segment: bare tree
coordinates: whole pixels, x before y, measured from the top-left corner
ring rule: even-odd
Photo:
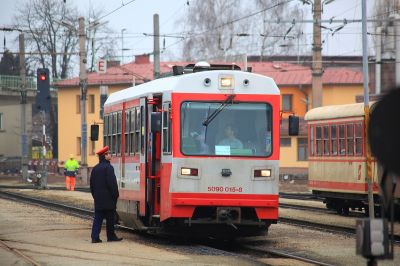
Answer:
[[[75,7],[70,4],[70,0],[65,2],[57,0],[30,0],[27,4],[19,8],[15,17],[16,27],[23,29],[26,33],[26,51],[32,51],[38,53],[27,58],[27,61],[35,67],[38,66],[51,68],[51,73],[53,78],[67,78],[76,64],[74,60],[78,55],[78,18],[80,15]],[[85,20],[87,23],[87,43],[88,59],[90,71],[94,70],[95,61],[98,57],[111,56],[116,54],[115,49],[115,40],[112,38],[99,38],[96,42],[96,37],[99,31],[113,32],[106,25],[97,19],[103,14],[102,10],[89,9],[89,18]]]
[[[294,45],[295,38],[301,37],[302,27],[304,25],[298,23],[290,24],[272,22],[267,20],[288,19],[293,19],[298,20],[302,18],[303,12],[299,6],[295,4],[288,4],[288,1],[279,0],[257,0],[253,2],[237,0],[208,0],[206,1],[200,1],[190,2],[190,8],[184,19],[179,22],[187,29],[183,33],[185,40],[183,47],[183,59],[188,60],[211,59],[224,59],[228,56],[232,56],[236,54],[260,54],[261,59],[266,54],[272,54],[278,52],[288,53],[294,49],[289,47]],[[286,47],[280,47],[282,43]],[[284,34],[289,30],[288,34]]]
[[[57,78],[66,78],[70,65],[72,55],[75,53],[78,39],[76,34],[77,22],[76,16],[77,10],[70,5],[69,2],[65,3],[57,0],[31,0],[25,5],[21,6],[17,11],[17,15],[15,16],[16,26],[24,30],[28,33],[26,37],[26,41],[27,51],[31,50],[39,53],[31,58],[32,62],[45,67],[50,66],[52,77]],[[74,27],[66,27],[61,24],[66,23]]]

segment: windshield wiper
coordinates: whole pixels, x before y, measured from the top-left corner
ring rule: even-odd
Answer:
[[[223,109],[227,106],[233,103],[233,99],[234,99],[236,95],[234,94],[230,94],[225,101],[216,109],[202,122],[203,126],[208,126],[208,125]]]

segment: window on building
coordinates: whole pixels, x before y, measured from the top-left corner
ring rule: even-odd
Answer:
[[[347,155],[354,155],[354,128],[353,124],[347,124],[347,130],[346,128],[347,134]]]
[[[362,155],[363,153],[363,133],[362,124],[360,123],[356,123],[355,126],[355,154],[358,155]]]
[[[5,126],[4,128],[4,117],[3,113],[0,113],[0,130],[4,130]]]
[[[76,113],[79,114],[81,113],[81,107],[80,103],[81,105],[80,99],[80,95],[76,95]]]
[[[308,153],[307,138],[298,138],[297,141],[297,155],[298,161],[307,161],[308,159]]]
[[[310,125],[309,133],[310,139],[310,155],[313,156],[314,156],[315,151],[314,150],[314,138],[315,140],[314,136],[315,132],[314,134],[314,125]]]
[[[81,137],[77,137],[76,144],[76,152],[77,150],[76,154],[78,155],[81,155]]]
[[[346,155],[346,146],[345,129],[345,125],[339,125],[339,154],[343,156],[344,155]]]
[[[291,138],[280,138],[280,146],[283,147],[291,147]]]
[[[88,100],[88,113],[94,113],[95,111],[95,95],[89,95]]]
[[[338,147],[337,130],[337,126],[335,125],[331,125],[331,155],[333,156],[337,156],[338,154]]]
[[[292,95],[290,94],[283,94],[282,97],[282,111],[292,111]]]
[[[322,156],[322,146],[323,148],[322,143],[323,145],[322,138],[322,127],[320,126],[316,126],[316,155],[318,156]]]
[[[163,106],[162,128],[163,151],[164,154],[170,154],[171,152],[171,137],[172,139],[171,132],[171,122],[170,115],[171,103],[165,103]]]

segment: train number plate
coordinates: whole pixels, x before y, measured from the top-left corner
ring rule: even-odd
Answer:
[[[243,188],[242,187],[220,186],[208,186],[208,192],[219,192],[236,193],[241,193],[243,192]]]

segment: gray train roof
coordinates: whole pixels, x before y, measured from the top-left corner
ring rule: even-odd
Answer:
[[[220,76],[229,75],[234,75],[234,94],[264,94],[279,95],[280,92],[276,84],[272,78],[257,74],[239,71],[220,70],[218,71],[205,71],[194,73],[157,79],[140,85],[131,87],[111,94],[106,101],[104,106],[107,106],[116,104],[151,94],[163,93],[168,91],[172,92],[193,93],[209,93],[213,94],[232,93],[228,91],[223,91],[218,88],[218,80]],[[211,80],[211,86],[204,86],[204,81],[207,77]],[[248,86],[245,86],[243,82],[246,79],[250,80]]]
[[[305,114],[305,120],[311,121],[314,120],[320,120],[340,118],[363,116],[364,116],[364,103],[354,103],[356,104],[333,105],[329,106],[325,106],[312,109]],[[370,101],[369,105],[370,107],[375,103]]]

